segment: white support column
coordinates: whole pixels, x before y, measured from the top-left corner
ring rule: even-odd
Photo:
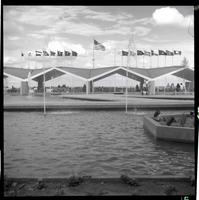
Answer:
[[[93,90],[93,86],[92,81],[87,81],[86,84],[86,94],[91,94]]]
[[[21,85],[20,92],[21,95],[29,95],[29,88],[28,81],[21,81]]]
[[[90,89],[89,85],[89,81],[87,81],[86,84],[86,94],[89,94]]]
[[[150,95],[155,95],[155,81],[149,81],[148,84],[148,90]]]

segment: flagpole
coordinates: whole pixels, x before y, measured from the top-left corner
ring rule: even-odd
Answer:
[[[43,73],[44,71],[43,76],[43,94],[44,108],[44,116],[46,116],[46,108],[45,95],[45,73],[44,64],[43,66]]]
[[[172,57],[172,67],[173,65],[173,55],[171,55]],[[173,50],[172,48],[172,52],[173,54]]]
[[[128,108],[127,109],[128,105],[127,107],[128,101],[128,87],[127,89],[128,85],[128,68],[126,71],[126,102],[125,111],[127,114],[127,110]],[[129,56],[129,55],[128,54],[128,56]],[[127,60],[127,62],[128,62],[128,61]]]
[[[94,49],[94,37],[93,39],[93,70],[95,67],[95,62]],[[93,80],[92,81],[92,93],[94,93],[94,89]]]
[[[159,51],[158,49],[158,53],[157,62],[157,67],[159,67]]]
[[[136,61],[136,69],[137,67],[137,51],[134,39],[133,35],[132,37],[133,47],[133,51],[136,51],[134,52],[133,53],[135,57],[134,57]]]
[[[95,62],[94,53],[94,42],[93,43],[93,60],[92,58],[93,64],[93,70],[95,67],[94,64],[95,66],[94,60]],[[93,40],[94,41],[94,38]]]
[[[71,58],[70,63],[72,68],[72,58],[73,60],[72,55],[72,50],[70,50],[71,52],[70,56]],[[71,87],[72,89],[72,86]]]
[[[116,64],[116,48],[114,48],[114,67]],[[116,83],[115,85],[116,81],[115,78],[116,80],[116,75],[115,73],[114,82],[114,92],[116,92],[116,85],[115,87]]]
[[[137,67],[137,48],[136,51],[136,56],[135,54],[136,58],[136,69]]]
[[[116,47],[114,50],[114,67],[116,64]]]
[[[127,63],[126,78],[126,105],[125,110],[127,114],[128,108],[128,74],[130,59],[130,52],[131,44],[133,37],[132,35],[131,38],[129,40],[128,48]]]
[[[152,56],[150,54],[150,68],[152,68]]]
[[[127,62],[127,66],[126,70],[127,68],[126,73],[126,97],[125,95],[126,99],[125,97],[126,102],[125,111],[127,114],[128,104],[128,64],[129,58],[128,60],[129,55],[129,51],[128,50]]]
[[[143,57],[143,68],[145,68],[144,65],[144,54]]]
[[[181,51],[180,55],[181,57],[182,53]]]

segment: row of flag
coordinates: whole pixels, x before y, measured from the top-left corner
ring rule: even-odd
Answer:
[[[155,52],[154,50],[149,51],[145,51],[137,50],[137,53],[132,51],[130,51],[130,52],[122,50],[122,56],[128,56],[129,52],[131,54],[129,55],[134,56],[136,55],[141,56],[139,55],[154,56],[163,55],[168,56],[181,55],[182,53],[182,52],[177,50],[171,51],[165,50],[167,51],[159,50],[157,51],[159,52]],[[99,41],[94,40],[94,50],[100,50],[105,51],[105,46],[98,42]]]
[[[156,56],[163,55],[168,56],[181,55],[182,53],[182,52],[177,50],[171,51],[165,50],[167,51],[159,50],[157,51],[159,52],[155,52],[154,50],[149,51],[145,51],[137,50],[137,52],[131,51],[130,52],[122,50],[122,52],[121,50],[122,56],[128,56],[129,52],[131,57],[136,55],[141,56]],[[78,53],[74,51],[58,51],[56,52],[52,51],[48,52],[44,50],[45,51],[35,51],[35,53],[31,52],[28,53],[28,56],[35,56],[33,55],[40,56],[78,56]],[[94,50],[100,50],[105,51],[105,49],[106,49],[104,45],[95,40],[94,41]],[[21,53],[21,56],[25,56],[25,54],[23,53]]]
[[[122,50],[122,56],[128,56],[129,53],[131,57],[132,56],[136,56],[134,55],[143,56],[156,56],[163,55],[168,56],[181,55],[182,53],[182,52],[177,50],[171,51],[165,50],[167,51],[159,50],[157,51],[159,52],[155,52],[154,50],[149,51],[145,51],[137,50],[137,53],[132,51],[129,52],[127,51]]]
[[[50,52],[43,50],[45,51],[40,51],[30,52],[26,55],[31,56],[78,56],[78,53],[74,51],[58,51],[56,52],[52,51],[48,51]],[[25,56],[25,52],[24,54],[22,51],[21,56]]]

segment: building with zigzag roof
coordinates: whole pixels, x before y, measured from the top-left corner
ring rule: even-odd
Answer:
[[[88,94],[93,91],[93,83],[115,74],[119,74],[124,77],[128,76],[128,78],[138,81],[140,84],[140,88],[142,88],[145,81],[149,82],[149,94],[155,94],[155,80],[171,75],[178,77],[190,82],[194,83],[194,70],[190,68],[182,66],[173,66],[153,68],[137,68],[129,67],[129,68],[122,66],[115,66],[90,69],[92,68],[80,68],[59,66],[55,67],[41,69],[28,69],[22,68],[4,67],[4,79],[7,79],[9,77],[15,78],[21,82],[21,94],[24,95],[28,94],[29,90],[29,81],[32,80],[38,82],[38,90],[43,89],[44,74],[45,76],[45,82],[67,74],[77,78],[85,82],[86,84],[86,93]]]

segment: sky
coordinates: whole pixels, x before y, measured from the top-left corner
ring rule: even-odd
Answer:
[[[95,50],[94,53],[95,59],[94,68],[118,65],[127,65],[127,57],[121,57],[121,50],[128,50],[129,39],[132,37],[134,42],[130,45],[132,50],[144,50],[148,51],[153,50],[178,50],[182,51],[182,56],[177,55],[173,57],[159,56],[159,62],[156,56],[151,57],[143,56],[132,57],[130,61],[130,66],[135,67],[157,67],[173,65],[180,65],[184,57],[188,59],[190,68],[194,68],[194,46],[193,29],[194,11],[193,6],[97,6],[3,6],[3,25],[4,59],[4,66],[31,68],[49,67],[57,65],[78,67],[83,68],[93,68],[92,60],[93,56],[93,38],[104,45],[106,49],[105,51]],[[50,50],[55,51],[72,50],[78,53],[77,57],[48,58],[42,57],[31,57],[25,56],[30,52],[34,52],[37,50]],[[22,52],[26,55],[21,57]]]

